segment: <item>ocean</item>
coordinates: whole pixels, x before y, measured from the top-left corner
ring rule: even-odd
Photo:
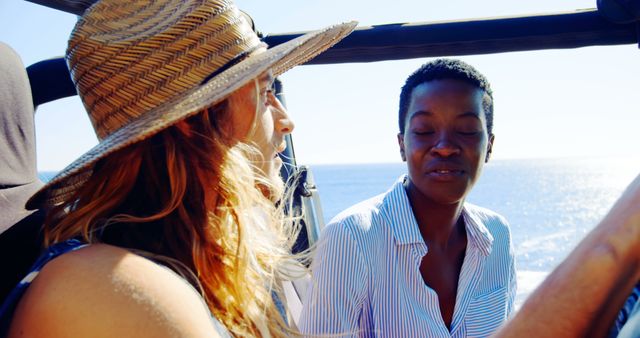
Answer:
[[[467,200],[471,203],[491,209],[506,217],[510,224],[516,255],[518,275],[518,292],[516,302],[517,309],[530,293],[598,222],[606,213],[625,188],[640,171],[640,159],[616,159],[491,160],[484,168],[482,175]],[[325,221],[351,205],[384,192],[407,170],[404,163],[390,164],[324,165],[311,166],[320,194]]]
[[[591,159],[492,160],[485,167],[481,177],[468,198],[469,202],[491,209],[506,217],[510,224],[516,253],[518,276],[518,293],[515,306],[519,307],[529,294],[544,278],[599,221],[626,187],[640,171],[640,158],[626,159],[595,158]],[[319,190],[325,222],[351,205],[384,192],[406,171],[404,163],[383,164],[315,165],[310,166]],[[41,172],[41,178],[46,180],[52,177],[52,172]]]

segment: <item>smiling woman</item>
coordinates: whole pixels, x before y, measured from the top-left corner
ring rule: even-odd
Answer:
[[[407,189],[410,195],[418,194],[438,203],[449,204],[456,203],[466,196],[481,174],[483,164],[487,161],[492,148],[494,136],[489,129],[483,103],[485,94],[492,100],[485,91],[462,80],[445,78],[430,80],[414,87],[411,93],[406,118],[406,126],[398,136],[401,156],[407,163],[410,179]]]
[[[493,142],[491,131],[493,102],[488,81],[471,66],[461,61],[440,59],[426,64],[409,76],[400,97],[398,142],[401,156],[407,163],[408,175],[404,175],[385,193],[347,209],[332,220],[322,235],[312,267],[313,280],[302,317],[301,331],[311,334],[351,334],[356,332],[361,336],[416,336],[445,337],[488,336],[504,322],[514,308],[516,285],[514,256],[509,228],[503,217],[491,211],[466,203],[465,199],[482,171]]]

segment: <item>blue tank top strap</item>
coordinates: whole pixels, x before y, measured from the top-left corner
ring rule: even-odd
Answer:
[[[608,337],[611,338],[617,337],[622,329],[629,320],[633,313],[636,306],[640,300],[640,282],[638,282],[625,302],[623,306],[620,310],[616,318],[614,323],[609,332]]]
[[[88,244],[75,239],[71,239],[66,241],[55,244],[47,248],[32,266],[27,274],[11,292],[3,302],[0,308],[0,337],[6,336],[10,324],[16,307],[18,303],[28,287],[41,270],[48,262],[65,253],[79,249],[88,245]]]

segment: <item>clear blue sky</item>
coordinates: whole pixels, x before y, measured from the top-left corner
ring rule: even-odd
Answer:
[[[460,57],[475,66],[489,78],[494,89],[496,141],[493,158],[520,158],[606,156],[623,156],[640,158],[640,122],[637,81],[640,77],[640,52],[635,45],[610,47],[595,47],[567,50],[509,53],[467,57]],[[290,114],[296,123],[294,140],[298,161],[305,164],[334,163],[399,162],[396,139],[396,115],[399,90],[405,78],[428,58],[414,60],[326,66],[302,66],[291,71],[283,76]],[[311,30],[342,21],[357,20],[363,25],[408,22],[419,22],[572,10],[595,7],[595,1],[571,0],[540,0],[527,2],[507,0],[450,0],[446,2],[429,0],[383,1],[340,1],[336,0],[310,1],[291,0],[281,1],[240,0],[237,5],[252,15],[259,30],[268,33]],[[75,21],[75,16],[20,0],[0,1],[0,39],[18,51],[26,65],[51,57],[64,55],[68,35]],[[97,142],[77,97],[58,101],[40,107],[36,115],[39,170],[59,170]]]

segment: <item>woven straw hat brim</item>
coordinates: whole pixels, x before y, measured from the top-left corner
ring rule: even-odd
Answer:
[[[125,126],[115,131],[56,175],[27,202],[27,208],[33,209],[48,205],[58,204],[66,200],[88,180],[97,161],[123,148],[148,138],[176,123],[204,109],[222,101],[232,93],[269,69],[277,76],[295,66],[306,62],[341,40],[353,31],[357,24],[356,21],[333,26],[314,32],[309,33],[259,53],[252,54],[242,61],[217,75],[207,82],[171,101],[165,103],[142,115]]]

